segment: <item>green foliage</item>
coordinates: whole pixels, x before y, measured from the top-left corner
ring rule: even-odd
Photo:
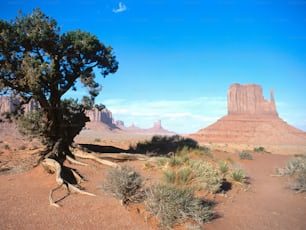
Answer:
[[[222,182],[222,176],[217,168],[212,164],[206,161],[195,161],[191,164],[191,168],[194,175],[194,179],[195,183],[199,185],[199,187],[205,190],[207,190],[213,193],[215,193],[220,190],[220,189]]]
[[[32,98],[38,103],[40,108],[37,112],[26,117],[19,117],[22,129],[24,134],[35,135],[41,136],[47,144],[47,148],[51,149],[55,146],[60,146],[61,150],[67,149],[75,137],[88,120],[83,110],[94,104],[94,99],[98,94],[101,88],[97,81],[94,73],[96,69],[101,70],[101,75],[104,77],[111,73],[115,73],[118,68],[118,63],[112,52],[112,48],[101,43],[96,36],[79,30],[71,31],[61,34],[60,29],[57,25],[56,21],[43,13],[40,9],[35,9],[31,14],[27,15],[20,14],[13,20],[9,22],[0,20],[0,93],[17,97],[21,104],[17,109],[20,110],[22,104],[27,104]],[[83,99],[83,104],[79,103],[75,100],[62,100],[62,97],[70,90],[77,90],[76,84],[78,79],[87,90],[89,96]],[[34,120],[34,124],[28,124]],[[54,151],[60,154],[62,151]],[[41,113],[39,118],[37,113]],[[29,131],[24,130],[29,127]]]
[[[146,194],[147,198],[145,202],[145,206],[147,211],[152,215],[156,216],[160,221],[160,226],[169,228],[173,225],[177,223],[181,223],[185,221],[190,218],[200,224],[201,224],[212,219],[213,216],[210,204],[194,196],[193,191],[187,188],[179,188],[174,186],[168,185],[156,185],[147,190]]]
[[[207,156],[207,157],[212,159],[213,157],[212,152],[211,154],[211,149],[209,147],[205,146],[201,146],[199,147],[194,149],[193,148],[191,152],[199,156]]]
[[[101,142],[101,139],[100,138],[96,138],[95,137],[94,142]]]
[[[170,169],[164,172],[164,178],[166,183],[175,185],[179,186],[183,186],[190,185],[192,184],[193,174],[193,173],[190,167],[184,166],[176,170],[172,169]]]
[[[189,146],[185,146],[185,144],[183,147],[179,147],[175,152],[175,155],[180,157],[185,156],[187,156],[190,151],[190,147]]]
[[[190,167],[184,166],[186,167],[181,167],[177,172],[177,177],[178,179],[180,184],[184,184],[185,185],[190,184],[193,178],[193,173]]]
[[[241,169],[235,169],[235,170],[231,172],[230,177],[234,182],[239,183],[241,184],[245,182],[246,176],[245,172]]]
[[[168,162],[170,163],[168,164],[172,167],[179,166],[183,164],[182,160],[178,157],[171,157]]]
[[[25,114],[22,114],[17,117],[15,122],[17,126],[18,131],[23,135],[28,137],[29,138],[41,137],[42,136],[44,131],[45,125],[42,119],[43,119],[42,112],[38,110],[36,111],[32,111]]]
[[[247,152],[243,151],[244,152],[239,152],[238,154],[240,159],[253,160],[253,158],[251,154]]]
[[[171,184],[175,184],[177,180],[177,178],[176,171],[171,169],[164,172],[164,178],[166,182],[167,183]]]
[[[223,176],[224,178],[227,173],[228,173],[229,169],[229,166],[227,161],[223,161],[222,160],[218,161],[218,163],[219,169],[221,173]]]
[[[259,147],[254,147],[253,151],[254,149],[254,152],[260,153],[262,153],[266,152],[265,148],[261,146]]]
[[[168,159],[165,157],[157,157],[156,159],[157,167],[161,169],[162,168],[166,165]]]
[[[121,200],[122,204],[127,204],[130,202],[139,202],[143,200],[144,198],[144,193],[142,189],[143,185],[143,180],[141,176],[130,167],[126,166],[122,166],[121,168],[116,169],[112,169],[107,176],[106,182],[102,185],[102,188],[107,192],[111,194],[115,197]]]

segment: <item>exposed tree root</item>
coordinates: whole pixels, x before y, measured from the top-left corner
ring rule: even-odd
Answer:
[[[59,200],[61,200],[70,195],[73,190],[74,193],[92,196],[96,196],[94,194],[84,191],[80,189],[75,185],[74,185],[67,180],[62,177],[62,167],[57,161],[53,159],[47,158],[42,161],[42,164],[45,169],[52,173],[55,173],[56,178],[55,178],[58,185],[58,186],[50,191],[49,195],[49,199],[50,205],[57,207],[60,207],[60,205],[56,203],[59,201],[54,201],[52,197],[54,191],[58,190],[60,188],[64,185],[66,186],[68,193],[64,197]],[[77,184],[84,180],[83,179],[77,172],[76,172],[72,169],[70,169],[70,171],[75,178],[74,178],[77,182]]]
[[[108,160],[104,160],[98,157],[94,154],[91,153],[87,153],[81,150],[77,149],[73,149],[73,154],[77,157],[85,159],[90,159],[102,164],[112,167],[116,168],[120,168],[120,165],[117,164]]]
[[[88,164],[78,161],[69,156],[66,156],[66,158],[70,163],[84,166],[87,166]]]
[[[41,161],[44,168],[51,173],[55,173],[56,178],[56,182],[58,186],[50,190],[49,197],[49,204],[56,207],[60,207],[59,202],[64,199],[72,193],[83,194],[83,195],[96,196],[93,194],[80,189],[78,185],[85,180],[75,169],[66,167],[67,166],[62,165],[57,161],[53,159],[49,158],[49,154],[46,158]],[[79,148],[70,149],[74,156],[84,159],[90,159],[95,161],[101,164],[109,166],[115,168],[122,168],[119,164],[113,162],[107,159],[110,159],[114,161],[139,160],[150,160],[150,157],[145,156],[141,154],[117,153],[102,153],[104,154],[89,153]],[[53,194],[56,190],[60,189],[64,185],[67,190],[67,194],[63,197],[56,201],[55,202],[53,198]],[[79,161],[67,155],[66,154],[66,159],[71,163],[84,166],[87,166],[88,164]],[[103,159],[102,158],[107,158]]]
[[[102,164],[103,164],[103,160],[102,162],[99,162],[99,160],[104,159],[104,160],[109,159],[113,161],[122,161],[135,160],[146,161],[150,159],[152,159],[151,158],[143,154],[129,153],[124,152],[120,153],[102,153],[98,154],[94,152],[91,152],[89,153],[81,147],[79,146],[74,147],[76,148],[72,148],[70,149],[73,154],[78,157],[86,159],[92,159]]]

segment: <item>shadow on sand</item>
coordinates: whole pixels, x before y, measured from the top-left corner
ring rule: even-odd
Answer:
[[[165,155],[171,152],[174,152],[184,147],[191,148],[197,148],[199,147],[198,143],[194,140],[189,138],[185,138],[181,136],[177,135],[171,136],[159,136],[157,135],[152,137],[150,141],[139,142],[136,146],[132,146],[128,149],[124,149],[112,146],[103,146],[95,144],[79,144],[83,149],[89,152],[102,153],[100,154],[107,153],[130,153],[147,154],[152,156]]]

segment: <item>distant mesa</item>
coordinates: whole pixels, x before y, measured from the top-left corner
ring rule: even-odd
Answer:
[[[98,110],[97,108],[93,108],[92,110],[88,110],[85,112],[87,116],[88,116],[90,120],[91,121],[86,123],[86,128],[90,129],[99,130],[113,130],[120,129],[117,124],[113,117],[112,112],[106,108],[102,110]]]
[[[234,84],[229,87],[228,93],[228,114],[239,115],[267,115],[278,116],[276,109],[274,98],[274,94],[272,88],[270,91],[270,101],[268,101],[263,97],[262,88],[261,86],[254,84],[241,85],[239,84]]]
[[[157,120],[159,121],[154,122],[152,127],[150,128],[145,129],[141,128],[138,127],[133,124],[132,125],[128,127],[120,126],[120,127],[123,131],[130,132],[137,134],[141,134],[156,135],[173,135],[177,133],[173,132],[167,130],[162,127],[161,120]]]
[[[273,89],[270,92],[270,99],[269,101],[264,98],[262,93],[262,89],[261,85],[251,84],[242,85],[238,84],[232,84],[228,91],[228,114],[221,118],[211,125],[198,131],[198,132],[189,136],[200,142],[233,143],[238,143],[262,145],[306,145],[306,133],[288,124],[278,116],[276,108]]]
[[[104,109],[100,111],[96,108],[94,108],[94,109],[86,111],[86,115],[90,118],[90,122],[86,122],[86,128],[89,129],[98,131],[107,130],[118,132],[128,132],[140,134],[166,135],[175,134],[174,132],[171,132],[163,128],[161,124],[161,121],[159,120],[154,123],[152,128],[145,129],[137,127],[134,123],[130,126],[126,127],[123,121],[114,119],[111,111],[107,109]]]
[[[86,123],[85,129],[88,129],[97,131],[101,131],[106,132],[104,131],[119,132],[131,132],[139,134],[168,135],[176,134],[175,133],[167,130],[162,127],[160,119],[154,123],[152,128],[144,129],[138,127],[133,124],[132,126],[126,127],[123,121],[115,120],[111,111],[107,109],[99,110],[96,108],[92,108],[94,109],[84,111],[91,121]],[[13,112],[19,103],[19,101],[3,95],[0,99],[0,114],[7,112]],[[23,106],[25,112],[33,111],[39,106],[38,103],[33,100],[32,99],[29,103]]]

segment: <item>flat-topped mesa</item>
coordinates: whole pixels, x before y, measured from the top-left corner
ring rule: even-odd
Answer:
[[[262,89],[261,85],[251,84],[242,85],[238,84],[234,84],[229,87],[228,93],[228,115],[263,115],[278,116],[276,109],[273,90],[271,88],[270,95],[270,101],[266,100],[263,96]]]

